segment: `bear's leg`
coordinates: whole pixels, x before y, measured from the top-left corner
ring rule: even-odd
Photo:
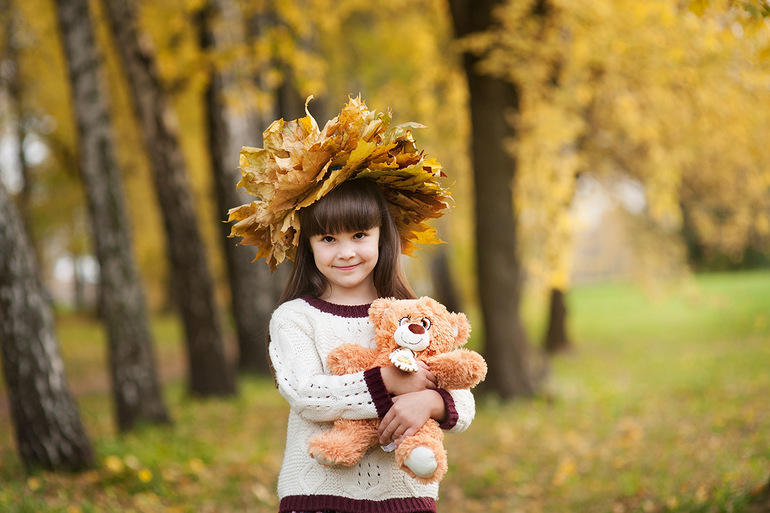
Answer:
[[[378,442],[377,428],[379,419],[363,420],[340,419],[335,422],[332,429],[314,436],[308,442],[308,453],[321,464],[332,466],[334,465],[351,466],[358,462],[363,456],[367,450]]]
[[[445,475],[448,466],[446,452],[443,446],[443,433],[435,421],[429,420],[416,434],[403,440],[396,450],[397,462],[401,468],[414,478],[423,483],[430,483],[438,481]]]

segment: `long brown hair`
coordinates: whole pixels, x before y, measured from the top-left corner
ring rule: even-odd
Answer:
[[[316,267],[309,240],[313,235],[365,231],[376,227],[380,228],[378,261],[373,271],[374,284],[379,297],[394,297],[398,299],[412,299],[416,297],[404,274],[401,262],[401,246],[400,237],[386,200],[378,185],[369,179],[346,180],[318,201],[300,211],[300,238],[291,273],[280,299],[280,303],[304,296],[320,297],[326,289],[327,281]]]

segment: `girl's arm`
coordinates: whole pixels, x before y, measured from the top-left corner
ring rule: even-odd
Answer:
[[[416,372],[407,372],[399,369],[392,365],[381,368],[381,375],[384,384],[390,394],[396,396],[412,392],[416,392],[428,389],[435,389],[437,385],[437,379],[431,371],[426,363],[420,360],[416,360],[418,368]]]
[[[380,444],[386,445],[393,441],[399,442],[402,438],[414,434],[431,418],[439,422],[441,428],[451,432],[461,432],[467,430],[475,415],[475,401],[470,390],[457,390],[447,391],[442,389],[426,390],[419,392],[412,392],[394,397],[392,407],[383,417],[379,427]]]
[[[440,423],[445,421],[447,416],[444,399],[440,393],[435,390],[426,389],[418,392],[411,392],[393,397],[393,405],[380,422],[378,432],[381,444],[386,445],[393,441],[399,443],[402,438],[415,434],[426,422],[432,418]]]
[[[382,378],[389,392],[394,395],[391,408],[382,416],[379,428],[380,442],[384,444],[400,440],[415,433],[430,419],[436,420],[442,428],[452,432],[460,432],[466,430],[475,415],[475,403],[470,390],[457,390],[449,391],[435,388],[436,379],[426,364],[418,360],[419,368],[417,373],[406,373],[392,366],[381,368]]]

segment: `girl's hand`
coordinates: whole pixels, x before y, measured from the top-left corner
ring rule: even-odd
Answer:
[[[384,383],[389,393],[396,396],[412,392],[422,391],[428,389],[435,389],[437,385],[437,379],[423,361],[417,360],[418,370],[414,373],[403,371],[391,365],[381,368],[381,375]]]
[[[446,413],[443,399],[440,394],[432,390],[422,390],[422,391],[407,393],[393,398],[393,405],[380,422],[378,433],[381,445],[387,445],[392,442],[399,444],[403,438],[413,435],[431,418],[441,422],[445,419]]]

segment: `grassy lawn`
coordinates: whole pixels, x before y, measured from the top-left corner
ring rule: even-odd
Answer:
[[[539,399],[502,404],[490,397],[478,397],[477,419],[467,433],[446,437],[451,470],[442,482],[440,512],[745,512],[748,499],[770,476],[770,271],[699,277],[695,283],[670,296],[653,302],[633,287],[615,284],[580,287],[567,296],[575,350],[552,361],[547,389]],[[268,512],[276,510],[275,482],[282,455],[287,408],[269,379],[243,379],[237,399],[194,401],[185,396],[179,325],[169,319],[156,319],[155,332],[167,400],[175,422],[171,427],[148,427],[121,437],[114,432],[107,393],[103,334],[94,320],[66,317],[58,323],[69,380],[77,396],[84,421],[98,452],[99,468],[75,475],[25,474],[16,456],[7,404],[0,401],[0,512],[56,511],[67,512]],[[534,314],[528,316],[533,327],[543,323]]]

